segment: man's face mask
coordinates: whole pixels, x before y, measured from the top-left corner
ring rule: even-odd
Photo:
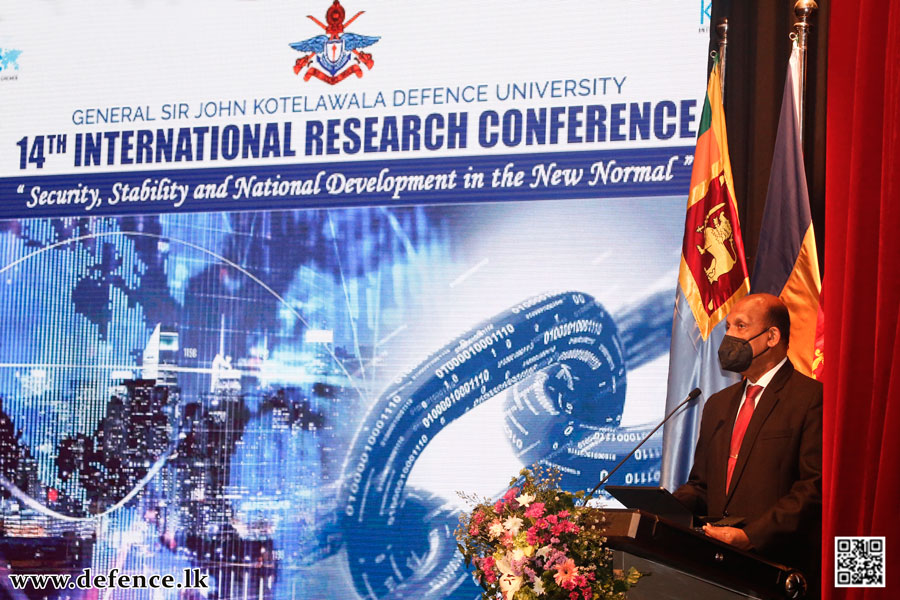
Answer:
[[[725,334],[718,350],[718,355],[721,367],[725,370],[740,373],[746,371],[751,365],[754,359],[768,351],[771,348],[767,346],[765,350],[756,355],[753,354],[753,350],[749,342],[754,339],[767,332],[768,328],[764,330],[747,340]]]

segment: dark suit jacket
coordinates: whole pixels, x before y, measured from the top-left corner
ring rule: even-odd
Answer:
[[[800,374],[788,360],[775,375],[759,399],[741,445],[729,492],[725,491],[727,464],[731,436],[745,382],[733,385],[711,396],[704,407],[693,467],[688,481],[673,494],[697,515],[745,517],[746,523],[743,528],[756,552],[773,561],[800,568],[814,584],[820,571],[821,525],[822,406],[823,384]]]

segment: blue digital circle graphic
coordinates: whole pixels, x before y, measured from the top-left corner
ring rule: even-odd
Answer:
[[[452,534],[457,516],[440,514],[440,508],[406,485],[414,463],[443,427],[504,390],[513,388],[506,406],[504,427],[510,444],[526,464],[537,462],[561,469],[564,488],[593,483],[638,441],[644,432],[619,427],[626,395],[626,355],[614,320],[601,304],[584,293],[569,292],[536,296],[476,326],[394,381],[369,411],[347,455],[340,508],[347,558],[357,592],[365,598],[470,597],[476,590],[466,579]]]

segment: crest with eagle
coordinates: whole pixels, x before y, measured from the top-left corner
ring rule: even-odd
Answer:
[[[361,35],[344,31],[348,26],[364,13],[362,10],[345,22],[345,10],[338,0],[334,0],[325,15],[326,24],[311,15],[307,17],[322,28],[325,33],[297,42],[289,44],[293,49],[307,54],[295,62],[294,71],[298,76],[305,67],[304,81],[314,77],[332,85],[336,84],[352,74],[362,78],[363,74],[360,64],[365,65],[370,71],[374,64],[372,55],[361,50],[379,41],[380,37]],[[313,65],[314,60],[324,71]]]

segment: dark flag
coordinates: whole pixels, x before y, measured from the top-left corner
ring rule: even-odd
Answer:
[[[763,292],[779,296],[789,309],[791,320],[791,328],[788,355],[795,367],[806,375],[815,376],[822,364],[822,328],[817,326],[824,316],[820,312],[820,297],[821,285],[815,239],[811,218],[808,193],[800,135],[799,110],[799,51],[795,42],[790,58],[763,218],[757,255],[750,289],[755,293]]]

